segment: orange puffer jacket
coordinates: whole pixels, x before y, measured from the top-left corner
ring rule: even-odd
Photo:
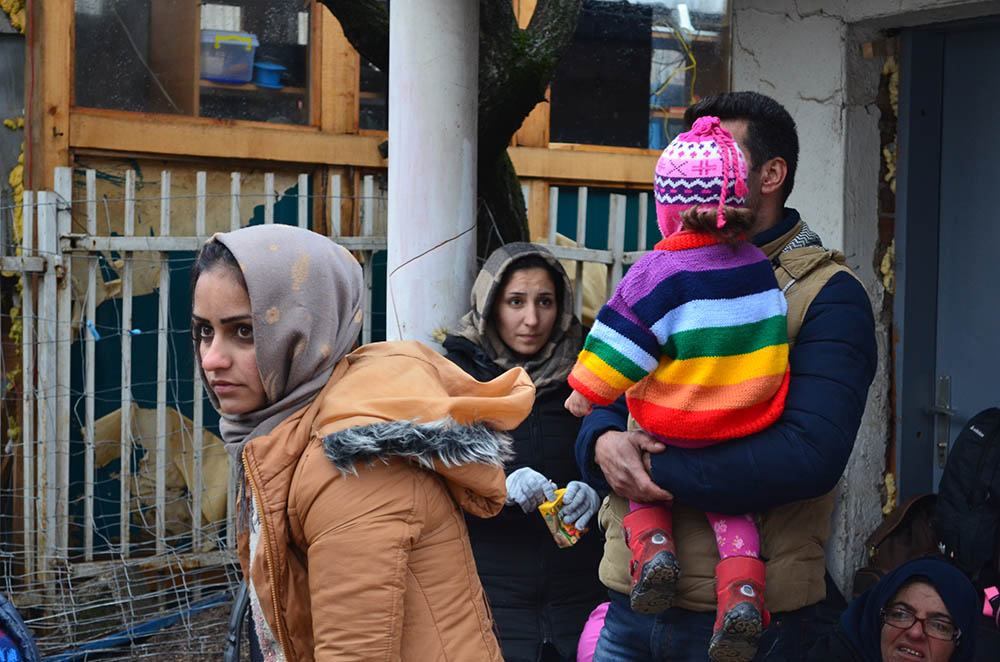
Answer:
[[[251,440],[244,448],[243,465],[260,518],[260,538],[252,560],[245,531],[239,538],[240,564],[257,595],[269,625],[289,662],[332,660],[502,660],[477,574],[461,509],[484,518],[498,513],[506,497],[502,464],[510,442],[501,431],[515,427],[530,413],[535,391],[527,374],[518,367],[487,383],[477,382],[449,361],[415,341],[367,345],[344,358],[314,402],[282,422],[271,434]]]

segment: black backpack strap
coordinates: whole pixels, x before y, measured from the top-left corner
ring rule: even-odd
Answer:
[[[247,582],[242,580],[235,598],[228,626],[227,639],[223,658],[224,662],[239,662],[243,625],[247,618],[250,607],[250,597]]]

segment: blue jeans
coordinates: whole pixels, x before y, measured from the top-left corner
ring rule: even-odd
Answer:
[[[592,662],[710,662],[707,653],[715,617],[712,612],[694,612],[675,607],[656,615],[639,614],[631,611],[628,595],[609,591],[611,601]],[[805,659],[805,654],[815,642],[831,625],[819,622],[817,605],[813,605],[791,612],[772,614],[771,623],[761,636],[755,662],[793,662]]]

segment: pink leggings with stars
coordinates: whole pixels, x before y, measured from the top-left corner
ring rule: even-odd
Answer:
[[[715,533],[720,559],[736,556],[759,558],[759,534],[751,514],[727,515],[719,513],[705,513]],[[670,508],[670,503],[639,503],[630,501],[630,511],[649,507]]]

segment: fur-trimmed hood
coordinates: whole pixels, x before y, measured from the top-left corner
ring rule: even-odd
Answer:
[[[325,455],[343,475],[358,475],[366,466],[402,457],[444,477],[460,506],[478,516],[491,516],[501,509],[506,496],[501,480],[498,490],[497,473],[511,454],[510,439],[503,431],[513,429],[529,414],[534,401],[534,388],[526,372],[517,367],[488,382],[478,382],[439,354],[417,342],[370,344],[348,355],[321,396],[323,402],[313,428],[321,439]]]
[[[480,517],[494,515],[501,504],[496,489],[482,480],[482,467],[492,467],[502,470],[503,463],[511,457],[511,440],[507,434],[482,423],[463,425],[450,418],[425,423],[414,421],[393,421],[348,428],[325,436],[322,441],[325,455],[344,476],[355,475],[377,462],[388,463],[393,458],[403,458],[441,475],[447,480],[453,495],[464,509]]]
[[[460,425],[451,418],[427,423],[412,421],[396,421],[346,429],[324,437],[323,442],[326,455],[342,473],[357,475],[356,463],[372,465],[375,461],[387,462],[390,457],[401,457],[413,460],[427,469],[434,470],[436,462],[441,462],[445,467],[473,463],[501,466],[511,455],[511,444],[509,436],[484,424]]]

